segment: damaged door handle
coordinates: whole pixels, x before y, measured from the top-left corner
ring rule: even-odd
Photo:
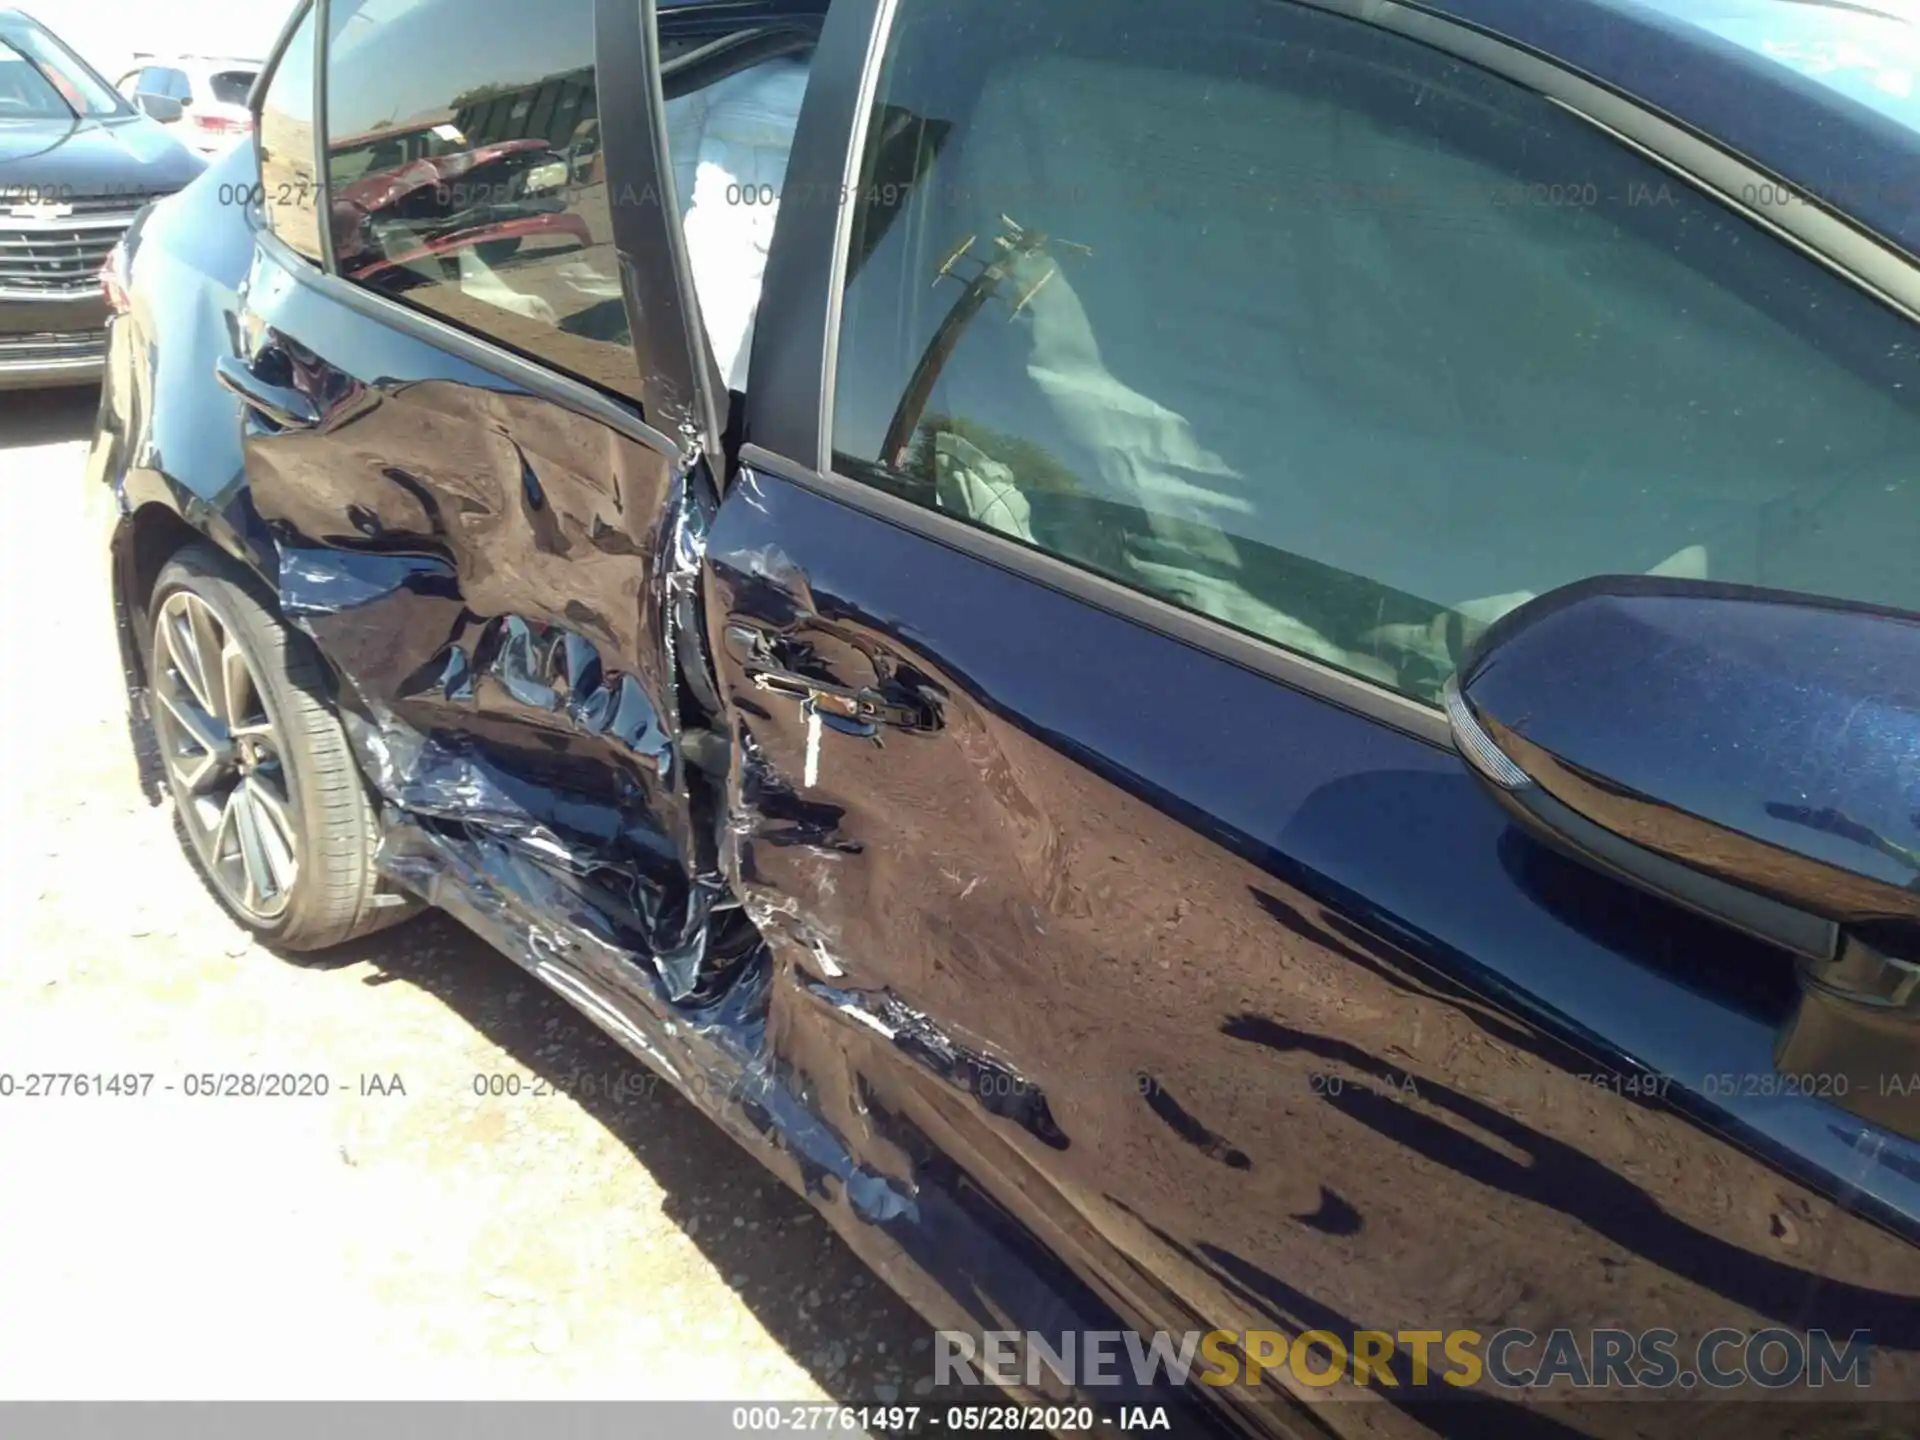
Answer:
[[[859,724],[884,725],[892,728],[921,730],[933,728],[924,707],[890,701],[872,688],[861,690],[833,686],[787,672],[748,666],[745,671],[756,687],[764,691],[800,699],[807,706],[823,715]]]
[[[319,425],[320,415],[316,406],[297,390],[268,382],[249,364],[235,356],[223,355],[216,358],[214,369],[217,381],[241,400],[242,404],[283,429],[310,429]]]
[[[939,728],[931,706],[886,695],[880,688],[842,686],[798,673],[779,664],[769,651],[766,636],[754,628],[736,623],[726,627],[727,646],[750,682],[759,690],[800,700],[804,706],[824,716],[854,724],[913,730],[931,730]]]

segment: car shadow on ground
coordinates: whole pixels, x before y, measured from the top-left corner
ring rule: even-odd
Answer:
[[[833,1397],[852,1406],[891,1402],[929,1406],[958,1400],[957,1394],[915,1394],[914,1383],[932,1375],[931,1327],[864,1265],[818,1214],[705,1115],[562,999],[447,915],[433,912],[329,953],[320,963],[374,966],[369,985],[402,981],[429,992],[507,1054],[530,1086],[535,1078],[566,1093],[638,1159],[666,1194],[662,1211],[694,1242],[773,1338]]]
[[[25,448],[90,440],[94,432],[100,396],[99,385],[40,390],[0,391],[0,446]]]
[[[638,1159],[665,1192],[664,1214],[683,1231],[749,1307],[768,1334],[831,1395],[849,1405],[898,1402],[932,1407],[963,1396],[915,1394],[915,1383],[932,1374],[931,1328],[857,1258],[818,1214],[689,1102],[555,994],[448,916],[435,912],[319,956],[284,956],[282,962],[335,971],[362,964],[374,970],[363,984],[408,983],[432,994],[510,1058],[502,1073],[567,1094]],[[0,444],[10,449],[87,441],[94,432],[98,387],[57,391],[0,393]],[[164,784],[145,708],[129,693],[127,731],[147,804],[164,804]],[[204,876],[208,904],[219,903]]]

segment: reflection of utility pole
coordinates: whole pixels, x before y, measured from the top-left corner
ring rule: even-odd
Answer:
[[[933,283],[954,277],[955,268],[968,259],[979,266],[931,339],[917,365],[883,439],[880,461],[896,471],[904,468],[911,444],[938,378],[969,324],[1024,260],[1040,255],[1046,260],[1044,271],[1014,298],[1008,319],[1018,315],[1058,272],[1058,263],[1045,251],[1050,244],[1085,255],[1093,254],[1089,247],[1055,239],[1038,230],[1030,230],[1003,214],[1000,218],[1006,231],[992,240],[998,252],[985,260],[970,255],[978,236],[969,233],[944,256]]]

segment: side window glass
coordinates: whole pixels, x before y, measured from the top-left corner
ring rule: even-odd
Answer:
[[[1911,324],[1705,196],[1532,93],[1400,37],[1325,12],[1262,0],[900,0],[872,116],[849,250],[834,410],[835,467],[848,474],[1428,703],[1478,631],[1533,595],[1594,574],[1643,572],[1757,584],[1920,609],[1920,349]]]
[[[591,0],[551,0],[536,7],[488,0],[334,0],[329,17],[326,137],[332,229],[338,270],[352,282],[426,311],[600,386],[630,395],[640,393],[612,232],[608,185],[599,153]]]
[[[314,82],[314,21],[311,9],[287,44],[263,99],[258,131],[263,207],[268,226],[292,249],[318,264],[323,258],[319,228],[317,154],[313,110]]]
[[[819,15],[760,13],[750,23],[697,6],[660,11],[660,50],[668,149],[696,294],[717,368],[731,390],[744,393],[755,320],[781,192],[820,21]]]

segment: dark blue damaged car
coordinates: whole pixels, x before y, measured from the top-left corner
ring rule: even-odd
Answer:
[[[89,488],[107,525],[124,658],[196,860],[240,923],[289,951],[331,946],[438,905],[538,975],[694,1098],[940,1327],[1046,1336],[989,1381],[1075,1405],[1164,1404],[1186,1434],[1560,1436],[1905,1434],[1920,1396],[1920,133],[1912,23],[1873,4],[1287,0],[554,0],[301,3],[254,95],[258,137],[140,218],[105,277],[116,316]],[[1269,1363],[1224,1385],[1051,1362],[1092,1331],[1207,1333]]]

